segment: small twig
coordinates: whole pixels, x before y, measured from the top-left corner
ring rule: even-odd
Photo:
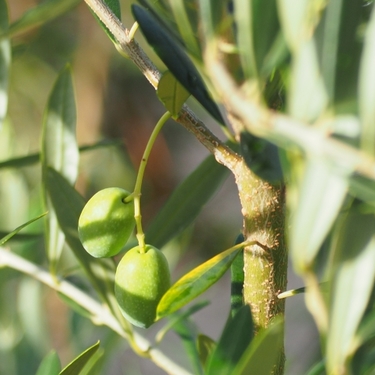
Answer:
[[[14,269],[32,277],[72,300],[91,314],[93,323],[100,325],[105,325],[122,337],[134,342],[154,363],[171,375],[193,375],[173,361],[157,348],[153,348],[148,340],[136,332],[133,332],[131,338],[117,320],[107,308],[69,282],[61,278],[54,277],[47,271],[41,267],[4,248],[0,247],[0,268],[7,267]]]
[[[136,41],[131,33],[101,0],[84,0],[97,16],[106,26],[114,36],[118,43],[116,47],[121,53],[126,55],[139,69],[156,90],[161,74],[156,67]],[[182,109],[179,117],[175,120],[186,128],[190,132],[194,134],[197,139],[207,150],[213,154],[218,162],[224,165],[233,172],[235,164],[242,159],[242,158],[215,136],[193,112],[185,105]]]

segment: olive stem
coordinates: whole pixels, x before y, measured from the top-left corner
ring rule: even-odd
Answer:
[[[134,215],[136,223],[136,235],[141,253],[145,253],[145,235],[143,231],[142,224],[141,207],[140,203],[141,195],[141,191],[143,179],[148,160],[149,157],[156,139],[159,133],[167,120],[171,118],[171,113],[167,111],[159,120],[156,125],[149,139],[143,154],[140,164],[137,176],[134,190],[133,194],[125,199],[125,201],[130,201],[132,198],[134,201]]]

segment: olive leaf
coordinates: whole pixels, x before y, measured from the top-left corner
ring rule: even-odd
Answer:
[[[157,95],[160,100],[164,105],[167,110],[171,113],[173,118],[177,117],[183,105],[190,95],[188,91],[179,83],[170,71],[166,71],[162,76],[158,84],[157,91]]]
[[[241,249],[235,246],[217,255],[186,274],[181,278],[164,294],[157,307],[157,320],[172,313],[185,305],[201,294],[221,278],[231,265],[233,261]]]
[[[63,369],[60,371],[59,375],[79,375],[81,371],[90,359],[95,353],[98,349],[100,344],[100,341],[99,341],[87,349],[78,356],[72,361]]]

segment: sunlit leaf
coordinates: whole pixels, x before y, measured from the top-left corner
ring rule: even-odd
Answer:
[[[375,214],[362,214],[355,205],[341,223],[337,233],[338,238],[334,248],[334,264],[331,277],[333,278],[331,291],[328,300],[331,301],[329,325],[327,340],[327,373],[336,373],[346,365],[351,354],[351,348],[355,335],[368,303],[372,291],[375,278]]]
[[[217,255],[194,269],[185,275],[174,284],[164,295],[158,305],[157,312],[157,320],[172,313],[185,305],[201,294],[220,279],[224,273],[228,270],[234,259],[241,249],[233,247]]]
[[[60,359],[55,351],[52,351],[44,357],[43,360],[39,366],[36,375],[58,375],[61,369]]]
[[[284,323],[282,317],[277,317],[272,321],[268,327],[260,331],[254,338],[242,356],[234,371],[230,374],[232,375],[266,374],[271,374],[271,372],[275,366],[280,355],[280,350],[283,345],[283,327]]]
[[[89,360],[95,353],[99,347],[100,344],[99,340],[97,343],[87,349],[77,357],[71,362],[63,369],[61,371],[58,375],[79,375],[80,372],[84,367]]]
[[[371,18],[367,26],[364,48],[361,60],[359,83],[359,107],[362,127],[361,136],[361,148],[372,155],[375,155],[375,105],[374,107],[375,99],[375,72],[373,68],[373,63],[375,60],[375,8],[373,6]]]
[[[32,28],[39,26],[44,23],[50,21],[55,18],[67,12],[80,3],[80,0],[47,0],[40,3],[36,6],[32,8],[27,11],[18,19],[11,24],[9,29],[9,33],[11,36],[18,33],[27,31]]]
[[[296,210],[293,215],[290,231],[290,241],[293,260],[297,269],[302,270],[313,261],[332,225],[338,214],[346,194],[348,185],[346,172],[337,169],[324,160],[314,159],[308,161],[299,195],[299,201]]]
[[[42,135],[42,146],[41,157],[44,187],[47,181],[45,176],[47,167],[52,167],[59,172],[72,184],[74,183],[78,173],[78,169],[79,153],[76,138],[76,110],[74,92],[71,72],[69,67],[65,67],[58,77],[50,95],[44,117]],[[52,274],[56,272],[56,266],[62,250],[64,242],[64,236],[59,227],[55,212],[46,194],[45,197],[45,203],[49,212],[48,225],[46,228],[46,248]]]
[[[176,79],[170,71],[166,71],[162,76],[158,84],[157,91],[157,95],[166,108],[172,115],[173,117],[177,117],[183,105],[190,95],[180,83]]]
[[[228,169],[216,162],[213,156],[209,156],[177,187],[165,205],[158,213],[146,231],[146,237],[148,242],[160,248],[175,236],[179,234],[193,222],[200,212],[203,207],[209,200],[222,184],[229,173]]]
[[[48,213],[46,212],[36,217],[21,225],[11,232],[4,237],[0,239],[0,246],[2,246],[3,245],[13,237],[20,231],[27,226],[43,217]]]
[[[246,305],[239,309],[234,317],[230,316],[218,342],[210,357],[209,357],[206,369],[206,375],[224,375],[231,374],[253,339],[254,334],[253,330],[254,330],[253,322],[249,305]]]
[[[7,114],[8,100],[8,92],[9,70],[11,62],[11,47],[10,40],[6,37],[2,37],[0,40],[0,128]],[[6,34],[8,30],[9,25],[7,4],[5,0],[0,0],[0,34]]]

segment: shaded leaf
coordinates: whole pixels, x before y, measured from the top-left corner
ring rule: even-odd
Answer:
[[[325,366],[325,361],[323,360],[313,365],[311,369],[310,368],[306,375],[326,375]]]
[[[254,173],[260,178],[272,184],[280,184],[283,180],[283,174],[278,149],[278,147],[272,143],[264,139],[259,138],[247,132],[242,132],[240,135],[240,141],[241,151],[246,163],[250,168],[253,173]]]
[[[296,268],[301,271],[312,263],[339,212],[347,191],[347,179],[346,172],[332,166],[324,160],[313,159],[308,161],[299,195],[299,199],[297,207],[292,219],[290,238],[291,247],[293,259]]]
[[[148,242],[159,248],[164,245],[175,236],[179,234],[193,222],[200,212],[203,207],[213,195],[224,181],[229,173],[228,169],[216,162],[213,156],[210,155],[176,188],[167,202],[158,213],[146,231],[146,237]]]
[[[52,167],[59,172],[73,185],[78,173],[78,169],[79,153],[76,138],[76,109],[73,85],[70,68],[66,66],[60,74],[57,79],[50,95],[44,117],[42,135],[42,145],[41,158],[43,175],[44,193],[45,204],[49,212],[48,225],[46,228],[46,249],[48,258],[50,262],[50,268],[52,273],[56,274],[56,266],[61,254],[64,242],[64,236],[59,227],[55,212],[46,194],[46,178],[45,176],[47,167]]]
[[[206,369],[206,375],[224,375],[231,374],[242,356],[252,341],[254,335],[253,331],[254,329],[250,306],[246,305],[240,308],[234,317],[230,316],[215,348],[209,358]]]
[[[241,249],[236,246],[221,253],[202,264],[191,271],[178,280],[164,295],[160,301],[157,308],[157,320],[172,313],[185,305],[201,294],[212,285],[217,282],[228,269],[236,256]]]
[[[2,246],[13,237],[20,231],[27,226],[43,217],[48,213],[46,212],[36,217],[21,225],[11,232],[4,237],[0,239],[0,246]]]
[[[2,37],[0,40],[0,99],[0,128],[5,118],[7,113],[8,101],[8,89],[11,60],[11,47],[10,40],[6,37]],[[0,34],[2,35],[7,33],[9,25],[7,4],[5,0],[0,0]]]
[[[97,342],[97,343],[87,349],[83,352],[71,362],[63,369],[61,371],[58,375],[79,375],[80,372],[84,367],[89,360],[95,353],[99,347],[100,343],[100,341]]]
[[[178,323],[180,321],[186,319],[196,312],[207,306],[210,303],[207,301],[202,301],[190,307],[185,311],[181,313],[177,312],[170,316],[167,324],[163,326],[163,327],[158,333],[156,336],[156,341],[160,343],[163,339],[165,335],[169,330],[173,329],[174,325]]]
[[[27,31],[32,28],[36,27],[61,15],[72,9],[72,8],[80,3],[80,0],[47,0],[40,3],[36,6],[32,8],[27,11],[18,19],[10,25],[9,31],[9,35],[13,35],[18,33]]]
[[[216,346],[216,342],[209,337],[203,334],[199,334],[197,338],[197,347],[199,355],[200,360],[203,366],[206,366],[207,361],[209,357],[213,351]]]
[[[39,367],[38,368],[36,375],[58,375],[61,369],[60,359],[55,351],[52,351],[44,357]]]
[[[354,341],[355,335],[366,308],[372,291],[375,278],[375,214],[363,214],[354,206],[344,218],[337,232],[338,239],[334,244],[334,262],[331,277],[333,281],[328,300],[331,301],[327,342],[327,373],[334,373],[345,367],[351,354],[351,347]]]
[[[94,258],[87,253],[80,242],[78,235],[78,220],[85,203],[82,197],[70,184],[63,176],[52,168],[48,168],[46,176],[47,178],[47,189],[56,213],[59,224],[65,235],[66,241],[76,257],[81,266],[86,273],[89,279],[91,284],[103,301],[109,304],[110,307],[117,306],[114,296],[114,282],[115,266],[114,262],[109,259],[98,259]]]
[[[276,364],[278,359],[281,354],[281,350],[283,346],[283,339],[284,333],[283,327],[284,323],[282,317],[276,317],[267,328],[260,331],[254,338],[242,356],[234,371],[231,374],[231,375],[270,374]]]
[[[150,12],[144,8],[132,3],[132,10],[134,17],[138,23],[147,41],[154,49],[156,53],[162,61],[175,77],[188,92],[210,113],[212,117],[222,125],[226,125],[218,107],[211,97],[202,78],[194,65],[183,49],[178,40],[175,40],[170,32],[163,23],[162,23]]]
[[[197,375],[204,375],[204,373],[200,359],[198,349],[196,345],[197,335],[196,331],[196,327],[192,323],[192,322],[186,319],[178,321],[174,326],[174,330],[182,341],[183,345],[192,365],[193,373]]]
[[[158,97],[164,105],[167,110],[172,114],[172,117],[177,117],[183,105],[190,95],[185,89],[176,79],[170,71],[166,71],[162,76],[158,83],[157,92]]]

